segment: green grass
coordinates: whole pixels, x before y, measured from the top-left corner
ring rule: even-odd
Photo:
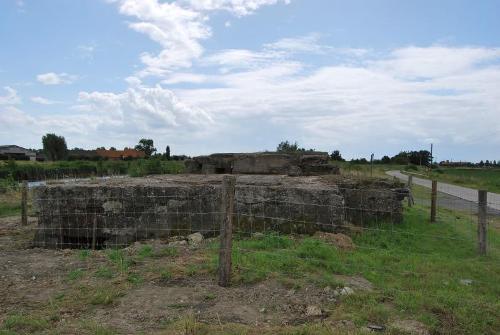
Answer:
[[[107,254],[108,258],[118,269],[121,273],[127,272],[129,268],[132,264],[132,260],[127,256],[124,250],[120,249],[110,249]]]
[[[132,284],[135,285],[143,284],[144,280],[140,274],[136,273],[129,273],[127,277],[127,281]]]
[[[21,194],[20,190],[16,190],[9,188],[2,193],[0,193],[0,217],[4,217],[17,215],[21,215]]]
[[[50,327],[49,322],[45,319],[23,314],[13,314],[8,316],[4,321],[0,329],[0,334],[31,334],[38,333]]]
[[[114,303],[122,294],[123,293],[118,290],[113,288],[107,288],[100,287],[93,289],[93,291],[88,298],[89,298],[89,303],[93,305],[110,305]]]
[[[46,162],[16,161],[0,161],[0,187],[12,180],[41,180],[65,178],[74,178],[111,175],[124,175],[128,174],[135,177],[151,174],[167,174],[180,173],[184,171],[184,162],[180,161],[168,161],[156,158],[140,159],[129,161],[114,160],[98,161],[68,161]]]
[[[74,269],[76,270],[72,270],[68,275],[68,280],[73,281],[77,280],[81,278],[85,275],[85,271],[82,269]]]
[[[174,257],[178,256],[179,252],[177,248],[172,246],[168,246],[163,248],[154,254],[155,257]]]
[[[145,259],[146,258],[151,257],[154,255],[154,251],[152,246],[150,245],[143,245],[139,250],[137,254],[137,258],[141,260]]]
[[[419,177],[424,177],[448,183],[471,188],[488,190],[490,192],[500,193],[500,169],[496,168],[444,168],[443,167],[429,171],[425,169],[420,169],[417,171],[406,171],[409,172],[417,173]]]
[[[404,166],[400,165],[392,164],[373,164],[373,170],[371,169],[370,164],[361,164],[357,163],[345,162],[331,161],[331,163],[340,167],[341,173],[342,175],[363,178],[372,176],[375,177],[388,178],[386,171],[403,169]]]
[[[472,169],[456,168],[439,168],[440,172],[434,171],[430,176],[439,180],[449,182],[453,184],[470,187],[478,189],[484,189],[491,192],[500,193],[500,169],[480,169],[476,168]]]
[[[494,334],[500,327],[499,309],[500,287],[497,282],[500,275],[500,240],[498,232],[491,230],[489,256],[478,257],[476,251],[474,223],[466,216],[444,210],[439,212],[439,223],[431,225],[428,221],[428,210],[414,206],[405,213],[405,222],[400,225],[371,225],[364,233],[353,237],[357,248],[355,252],[340,252],[330,245],[310,237],[295,240],[288,236],[268,235],[259,240],[235,240],[233,250],[234,282],[252,283],[271,278],[287,281],[292,280],[299,285],[312,282],[322,286],[338,286],[332,274],[360,275],[372,282],[378,290],[372,293],[358,293],[345,299],[334,313],[335,317],[352,319],[360,325],[370,322],[383,324],[393,317],[416,318],[427,324],[437,333],[470,334]],[[460,279],[471,279],[474,283],[468,287],[460,283]]]
[[[94,275],[95,277],[103,279],[111,279],[114,277],[114,273],[113,270],[106,266],[103,266],[98,269],[97,270]]]
[[[172,279],[173,275],[171,271],[168,269],[162,269],[160,272],[160,279],[163,281],[167,281],[171,279]]]
[[[184,169],[184,163],[180,161],[167,161],[156,159],[150,159],[146,160],[136,160],[131,162],[128,168],[128,174],[133,177],[139,177],[147,175],[158,174],[176,174],[181,173]]]
[[[92,251],[90,250],[81,250],[78,254],[79,259],[83,261],[87,260],[92,254]]]

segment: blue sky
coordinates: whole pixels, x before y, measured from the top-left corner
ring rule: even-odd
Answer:
[[[40,148],[42,134],[53,132],[65,136],[70,147],[133,146],[141,137],[151,137],[161,151],[168,143],[173,153],[200,154],[216,152],[272,150],[282,140],[298,141],[302,146],[327,151],[338,149],[347,157],[394,155],[397,151],[425,148],[434,142],[437,159],[469,160],[500,159],[500,19],[500,1],[414,1],[240,0],[2,0],[0,7],[0,143]]]

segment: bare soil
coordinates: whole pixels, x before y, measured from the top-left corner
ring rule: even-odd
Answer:
[[[124,251],[134,260],[127,272],[137,274],[142,279],[137,283],[128,282],[126,274],[119,272],[109,259],[109,250],[93,250],[88,258],[81,258],[82,251],[74,249],[58,250],[39,249],[30,247],[36,220],[30,217],[30,226],[21,227],[19,217],[0,218],[0,325],[11,315],[18,314],[29,315],[50,320],[52,328],[63,334],[79,332],[83,322],[91,322],[124,334],[159,330],[183,318],[194,316],[198,322],[219,325],[233,323],[263,328],[317,322],[327,319],[330,311],[341,298],[335,297],[333,291],[311,286],[296,288],[272,279],[252,285],[237,285],[227,288],[218,287],[214,275],[206,267],[206,245],[196,248],[185,246],[177,247],[179,253],[173,257],[156,257],[138,258],[137,254],[144,245],[138,242]],[[99,278],[95,275],[102,267],[113,269],[113,278]],[[156,252],[167,246],[168,241],[147,241]],[[320,307],[321,315],[308,316],[306,312],[308,306]],[[161,271],[166,268],[172,273],[168,276],[162,275]]]

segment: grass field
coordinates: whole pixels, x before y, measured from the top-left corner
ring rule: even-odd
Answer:
[[[131,250],[71,251],[54,257],[61,257],[66,270],[59,268],[56,279],[49,280],[50,297],[43,303],[22,305],[22,297],[16,310],[6,315],[0,328],[0,334],[67,334],[71,333],[92,334],[116,334],[133,333],[116,325],[116,318],[148,327],[144,334],[364,334],[368,324],[382,325],[387,328],[386,334],[405,334],[392,326],[396,320],[415,320],[425,325],[431,334],[497,334],[500,327],[500,286],[498,280],[500,273],[500,236],[497,231],[489,232],[490,249],[487,257],[479,257],[476,253],[475,220],[469,216],[445,210],[439,210],[439,223],[431,225],[428,221],[428,209],[418,206],[405,210],[404,224],[367,226],[363,233],[352,234],[356,249],[352,251],[343,251],[325,242],[308,236],[267,234],[261,237],[247,238],[235,238],[233,249],[233,277],[232,288],[224,289],[203,285],[198,290],[196,282],[205,283],[215,278],[218,252],[216,239],[194,250],[171,247],[159,249],[147,244]],[[195,312],[198,308],[215,308],[235,292],[253,292],[257,298],[262,290],[268,295],[276,295],[277,288],[269,288],[269,283],[278,282],[285,290],[276,299],[282,298],[290,290],[306,297],[345,285],[338,275],[363,277],[373,285],[373,289],[366,290],[355,288],[353,293],[321,306],[325,313],[322,319],[305,319],[295,325],[280,326],[276,325],[254,326],[237,322],[208,322]],[[125,311],[135,306],[134,300],[144,299],[144,309],[154,303],[153,294],[163,296],[164,302],[148,312],[153,314],[165,307],[178,317],[168,322],[148,323],[133,319]],[[205,290],[200,301],[169,302],[169,298],[177,289],[189,292]],[[250,303],[246,298],[235,297],[233,310]],[[345,319],[354,324],[348,331],[336,328]],[[24,294],[27,286],[20,286],[20,294]],[[270,314],[275,312],[272,306],[267,306]],[[43,266],[38,261],[37,267],[40,272]],[[10,287],[11,294],[15,294],[15,287]]]
[[[184,169],[184,162],[180,161],[169,161],[155,158],[149,159],[139,159],[130,161],[114,160],[102,161],[68,161],[46,162],[14,161],[0,161],[0,181],[9,179],[20,180],[38,180],[85,177],[96,176],[123,175],[129,175],[134,177],[152,174],[160,174],[181,173]]]
[[[409,170],[404,173],[415,173],[419,177],[423,177],[461,186],[477,189],[483,189],[489,191],[489,192],[500,193],[500,169],[494,168],[440,168],[429,171],[425,169],[419,169],[416,171]]]
[[[9,188],[4,191],[6,192],[0,193],[0,217],[4,217],[8,216],[19,215],[21,214],[21,194],[19,190],[14,190]]]
[[[7,295],[0,307],[9,311],[0,316],[0,335],[31,334],[127,334],[132,333],[155,334],[270,334],[290,335],[337,334],[367,334],[366,326],[372,324],[385,326],[387,334],[409,334],[396,329],[394,325],[400,320],[414,320],[424,325],[430,334],[497,334],[500,327],[500,284],[500,219],[491,219],[488,232],[488,255],[480,258],[476,251],[476,218],[472,213],[439,208],[437,224],[429,224],[429,209],[422,202],[411,208],[405,208],[404,223],[397,225],[382,223],[369,225],[350,234],[356,246],[355,251],[344,251],[312,236],[268,234],[260,237],[246,238],[235,236],[233,247],[233,280],[231,289],[221,289],[214,284],[218,261],[218,243],[215,239],[197,248],[163,246],[159,249],[146,241],[139,247],[120,250],[73,250],[56,253],[46,250],[18,249],[21,242],[16,241],[13,253],[1,254],[10,233],[1,225],[7,216],[19,215],[19,190],[0,194],[0,248],[0,265],[8,269],[7,259],[16,264],[15,272],[5,271],[3,275],[17,283],[9,287],[9,296],[17,303],[9,307]],[[254,309],[258,315],[279,314],[281,301],[274,305],[259,300],[259,291],[278,300],[291,292],[305,300],[314,295],[325,295],[332,290],[346,286],[345,278],[361,277],[373,285],[369,290],[354,288],[354,293],[320,305],[324,313],[321,318],[300,318],[288,325],[269,324],[257,326],[223,318],[225,309],[217,309],[221,305],[231,311],[244,307],[243,315]],[[360,177],[369,173],[369,166],[344,166],[343,170]],[[32,233],[28,226],[14,231],[11,236],[28,242],[31,237],[23,236]],[[430,197],[429,190],[415,185],[413,191],[416,198],[427,201]],[[35,292],[47,292],[35,303],[28,299],[33,293],[27,294],[31,285],[36,285]],[[207,321],[202,312],[214,309],[222,319]],[[35,267],[37,279],[31,282],[19,279],[18,273],[31,274]],[[375,166],[374,176],[382,176],[395,166]],[[150,317],[127,313],[138,303]],[[173,316],[167,322],[158,315],[165,310]],[[172,298],[178,290],[183,293],[181,302]],[[347,330],[341,327],[347,320],[353,325]],[[259,312],[261,306],[266,306],[266,312]],[[155,296],[163,297],[157,303]],[[123,320],[126,326],[115,320]],[[9,260],[15,254],[16,260]]]
[[[441,168],[436,172],[432,172],[429,176],[438,180],[458,185],[479,189],[484,189],[491,192],[500,193],[500,169],[490,169],[468,168],[470,169],[462,168]]]
[[[485,258],[477,257],[476,252],[474,223],[466,216],[457,215],[449,211],[441,211],[439,224],[429,225],[427,211],[421,208],[413,208],[406,211],[404,224],[396,227],[373,227],[354,237],[357,250],[351,253],[340,253],[322,242],[311,238],[296,241],[284,236],[269,236],[261,241],[237,241],[236,246],[252,252],[235,253],[235,267],[239,270],[237,278],[243,282],[251,282],[274,276],[299,287],[308,282],[315,282],[319,285],[335,285],[335,281],[331,274],[360,275],[372,282],[378,289],[376,293],[364,293],[347,298],[341,307],[332,311],[333,317],[340,319],[350,318],[360,325],[368,322],[386,324],[393,318],[415,318],[427,324],[439,334],[494,334],[500,327],[499,301],[500,289],[496,279],[500,273],[500,239],[497,231],[491,231],[489,256]],[[476,286],[464,286],[459,282],[463,279],[472,279]]]
[[[363,178],[372,176],[375,177],[385,178],[389,178],[385,172],[392,170],[400,170],[404,168],[404,165],[384,164],[374,164],[372,169],[370,164],[356,164],[348,162],[342,162],[332,161],[331,163],[340,167],[341,171],[343,175],[351,176],[357,178]]]

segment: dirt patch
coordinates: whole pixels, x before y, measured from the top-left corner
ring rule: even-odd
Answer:
[[[333,245],[340,250],[350,251],[355,250],[355,246],[351,238],[344,234],[340,233],[334,234],[336,233],[319,232],[314,233],[314,237],[327,243]]]
[[[122,251],[124,259],[112,259],[110,250],[81,251],[72,249],[57,250],[30,248],[29,239],[30,227],[21,227],[18,218],[0,219],[0,226],[2,246],[0,251],[0,324],[11,314],[22,314],[38,316],[49,321],[54,330],[79,332],[82,321],[95,323],[126,334],[159,330],[179,320],[193,315],[198,322],[215,325],[222,324],[237,324],[255,327],[280,327],[286,325],[298,325],[325,320],[337,303],[333,290],[327,291],[312,285],[306,285],[293,289],[289,286],[273,279],[250,285],[236,284],[228,288],[218,287],[214,273],[208,265],[212,240],[206,240],[198,246],[180,245],[172,249],[167,240],[154,240],[137,243]],[[313,308],[318,312],[306,313]]]
[[[422,323],[418,321],[414,320],[397,320],[391,324],[391,328],[392,328],[398,331],[402,331],[406,334],[413,335],[430,335],[430,333],[426,326]]]
[[[337,274],[333,276],[337,280],[344,283],[344,285],[354,289],[356,292],[356,290],[365,291],[369,291],[367,292],[373,291],[373,284],[366,279],[362,277],[358,276],[353,276],[339,275]]]
[[[199,322],[214,324],[236,323],[255,326],[273,326],[302,324],[309,321],[327,318],[329,309],[334,307],[335,299],[332,294],[326,294],[323,290],[313,287],[306,287],[299,290],[291,290],[272,280],[253,285],[225,288],[220,287],[212,280],[200,278],[178,282],[173,285],[162,286],[153,284],[147,284],[130,292],[112,309],[102,309],[97,312],[96,318],[101,322],[123,331],[142,331],[173,322],[188,315],[195,315]],[[307,312],[310,306],[320,306],[321,313],[310,317]]]

